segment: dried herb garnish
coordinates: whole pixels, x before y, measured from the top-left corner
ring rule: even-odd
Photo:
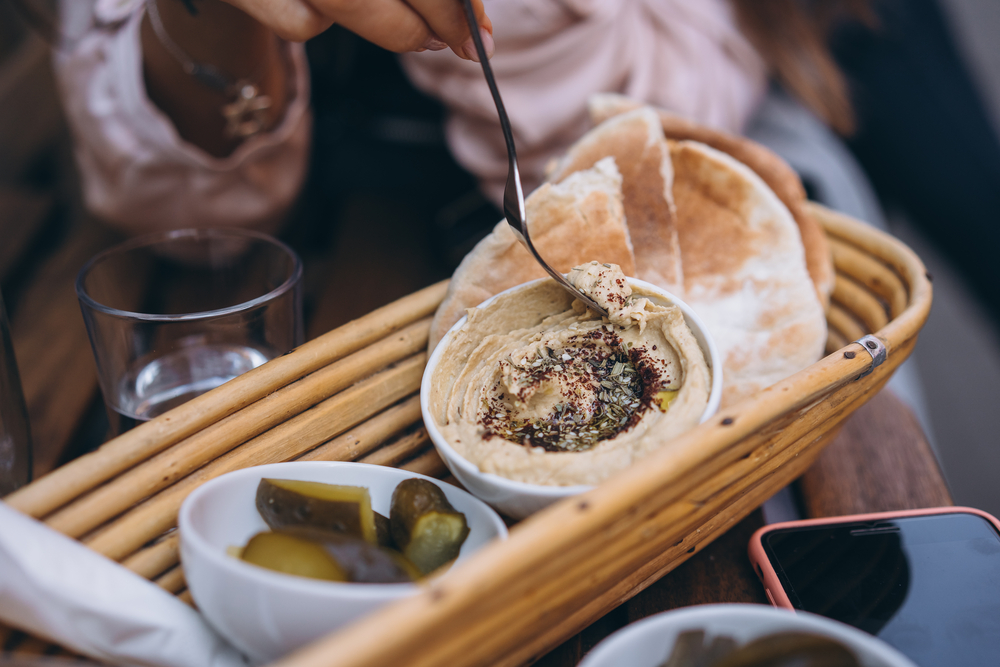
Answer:
[[[543,382],[550,373],[564,371],[572,376],[577,386],[573,387],[576,399],[593,393],[594,399],[591,405],[583,405],[569,397],[542,420],[532,421],[514,418],[503,405],[503,393],[492,403],[484,398],[482,425],[486,435],[495,435],[516,443],[556,452],[576,452],[588,450],[602,440],[609,439],[634,425],[651,405],[652,388],[649,368],[638,369],[636,363],[641,361],[641,352],[625,345],[617,335],[598,329],[603,346],[590,339],[572,349],[554,351],[546,347],[546,353],[529,364],[531,381]],[[587,383],[586,392],[581,388],[580,383]]]

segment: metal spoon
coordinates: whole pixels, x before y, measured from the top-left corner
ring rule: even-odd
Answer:
[[[463,0],[468,24],[485,77],[497,109],[508,152],[509,166],[504,193],[504,214],[509,226],[519,240],[553,279],[590,308],[607,317],[608,312],[587,295],[568,282],[564,275],[556,271],[546,263],[532,244],[527,227],[523,192],[520,179],[512,130],[482,42],[477,21],[470,0]]]

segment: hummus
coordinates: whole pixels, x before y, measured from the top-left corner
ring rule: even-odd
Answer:
[[[709,399],[711,370],[679,307],[659,303],[656,296],[633,290],[617,265],[593,263],[572,269],[569,280],[610,312],[606,319],[586,307],[549,279],[500,295],[486,307],[469,309],[466,323],[447,337],[432,379],[429,405],[442,435],[459,454],[485,472],[528,483],[550,485],[592,485],[641,458],[670,439],[698,424]]]

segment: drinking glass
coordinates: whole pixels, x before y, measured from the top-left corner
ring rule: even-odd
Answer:
[[[10,335],[10,331],[2,296],[0,294],[0,497],[4,496],[31,480],[32,464],[32,453],[28,418]]]
[[[98,254],[81,270],[75,285],[96,361],[101,390],[107,406],[112,435],[119,434],[284,353],[303,342],[302,301],[302,262],[292,249],[268,235],[252,231],[222,228],[177,230],[136,238]]]

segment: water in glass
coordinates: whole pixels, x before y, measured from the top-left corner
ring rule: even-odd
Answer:
[[[212,344],[205,343],[185,347],[150,362],[142,361],[121,382],[111,417],[119,422],[111,425],[115,432],[123,432],[144,421],[149,420],[268,361],[273,355],[252,347],[230,344]]]

